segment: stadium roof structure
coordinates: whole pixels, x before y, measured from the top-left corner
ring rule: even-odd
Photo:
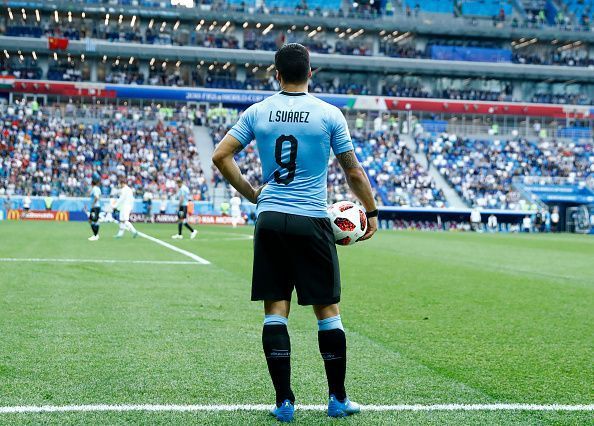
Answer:
[[[376,72],[383,73],[411,73],[434,76],[488,77],[512,79],[587,82],[594,82],[594,73],[591,69],[583,67],[551,66],[498,63],[379,57],[352,56],[312,53],[311,58],[313,67],[326,67],[335,70]],[[80,41],[70,41],[66,53],[75,54],[85,54],[88,58],[104,56],[128,58],[132,57],[149,60],[154,57],[170,60],[198,63],[203,60],[236,63],[271,64],[274,60],[274,52],[267,51],[228,49],[221,48],[153,45],[144,45],[140,46],[136,43],[112,42],[94,39]],[[37,38],[0,36],[0,49],[14,50],[16,45],[23,52],[51,53],[46,38]]]
[[[546,41],[552,40],[594,42],[594,32],[562,29],[555,27],[544,26],[540,28],[514,27],[508,23],[494,26],[490,20],[476,20],[471,26],[469,18],[455,18],[442,14],[424,14],[420,17],[399,15],[374,17],[374,19],[348,18],[301,15],[278,15],[274,14],[238,12],[230,10],[211,11],[208,7],[180,8],[157,8],[117,5],[99,5],[74,3],[66,1],[7,1],[3,2],[6,7],[31,8],[49,11],[65,11],[95,13],[120,13],[142,17],[150,17],[168,19],[178,18],[195,22],[201,19],[218,21],[227,20],[237,23],[270,23],[281,26],[301,25],[320,26],[328,28],[341,27],[361,28],[367,31],[378,32],[382,30],[412,32],[429,35],[456,36],[462,35],[477,38],[506,39],[535,38]]]

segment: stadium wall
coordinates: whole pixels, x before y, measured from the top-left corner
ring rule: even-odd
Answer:
[[[470,209],[392,207],[380,207],[379,221],[381,228],[386,229],[451,230],[470,230]],[[22,196],[17,196],[10,198],[0,196],[0,220],[61,221],[83,222],[88,220],[85,206],[89,204],[87,198],[62,198],[53,203],[50,210],[45,209],[45,205],[42,197],[32,197],[32,209],[28,212],[24,212],[22,208]],[[480,210],[482,223],[486,225],[488,218],[491,214],[496,215],[499,226],[498,230],[502,232],[511,232],[518,231],[523,218],[527,215],[534,218],[536,211],[529,210],[523,211],[518,211],[491,209]],[[191,224],[204,224],[231,225],[231,218],[224,215],[209,202],[194,202],[194,210],[188,219]],[[154,204],[149,219],[151,223],[172,224],[177,222],[177,213],[176,206],[170,202],[164,215]],[[136,200],[131,218],[132,222],[144,222],[146,218],[144,203],[140,200]],[[255,217],[255,205],[242,205],[244,215],[239,224],[253,224]],[[590,233],[594,235],[594,204],[587,207],[590,215],[591,228]],[[105,208],[101,216],[101,221],[110,221]],[[109,200],[103,198],[102,206],[109,205]],[[561,230],[565,230],[565,220],[563,216]]]
[[[57,215],[60,212],[65,212],[69,214],[69,217],[62,220],[81,221],[85,221],[89,219],[85,211],[89,209],[89,198],[75,197],[67,197],[53,198],[49,209],[46,208],[45,197],[31,197],[31,211],[40,212],[52,212]],[[23,196],[14,196],[12,197],[0,196],[0,210],[3,210],[3,218],[18,219],[16,213],[8,214],[10,212],[23,211]],[[198,214],[212,214],[214,210],[211,202],[195,201],[193,203],[194,212]],[[133,210],[134,213],[143,214],[145,210],[145,205],[141,199],[136,199]],[[177,215],[177,205],[173,202],[168,201],[167,205],[166,214]],[[105,206],[110,205],[110,200],[106,198],[101,200],[102,209],[105,210]],[[160,207],[160,202],[154,201],[152,211],[158,210],[157,203]]]

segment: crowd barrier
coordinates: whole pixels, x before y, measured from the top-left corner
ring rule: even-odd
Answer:
[[[41,221],[71,221],[70,212],[66,211],[37,210],[20,210],[10,209],[6,211],[3,211],[2,218],[6,217],[7,220],[18,220]]]
[[[471,209],[437,208],[384,207],[380,207],[379,220],[382,228],[398,229],[409,224],[413,227],[425,229],[451,229],[455,227],[462,229],[462,225],[468,225],[470,221]],[[26,211],[20,205],[22,200],[17,197],[10,200],[13,206],[7,208],[6,197],[0,197],[0,220],[51,221],[63,222],[68,221],[79,222],[88,220],[87,209],[71,210],[39,209],[37,203],[32,203],[33,209]],[[536,210],[517,210],[481,209],[481,222],[486,226],[489,216],[494,215],[497,219],[499,229],[503,231],[514,229],[521,224],[526,215],[535,218]],[[143,222],[172,224],[176,223],[178,219],[176,206],[171,203],[166,212],[161,212],[155,205],[150,212],[146,212],[144,204],[137,201],[131,216],[131,222]],[[222,214],[210,203],[203,202],[195,204],[188,217],[188,222],[195,224],[207,224],[228,225],[232,224],[231,217]],[[254,214],[254,205],[244,209],[240,224],[252,224],[255,218]],[[104,209],[101,214],[101,221],[111,221],[110,211]],[[62,206],[79,206],[75,201],[64,199]],[[592,227],[594,231],[594,208],[592,204],[589,209]]]

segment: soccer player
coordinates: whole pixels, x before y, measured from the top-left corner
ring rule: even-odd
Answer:
[[[183,225],[191,232],[190,237],[192,239],[196,238],[198,231],[192,228],[187,222],[187,211],[190,193],[189,188],[184,184],[182,179],[178,177],[177,185],[178,183],[178,191],[176,197],[179,203],[178,206],[178,233],[172,236],[173,239],[183,239],[182,231]]]
[[[234,194],[234,196],[230,199],[231,213],[231,220],[233,228],[236,228],[241,219],[241,198],[237,195],[239,194]]]
[[[121,188],[119,198],[116,205],[116,208],[119,212],[119,231],[115,237],[120,238],[124,236],[124,231],[128,230],[128,231],[132,232],[134,238],[138,236],[138,232],[130,221],[130,215],[134,206],[134,195],[133,191],[128,185],[126,177],[120,177]]]
[[[91,197],[91,206],[89,216],[89,221],[93,234],[92,236],[87,239],[90,241],[95,241],[99,240],[99,225],[100,205],[101,191],[99,187],[99,177],[95,175],[92,179],[92,185],[90,197]]]
[[[153,195],[150,189],[148,187],[143,194],[144,214],[144,219],[145,223],[149,221],[151,218],[152,203],[153,199]]]
[[[26,213],[27,212],[30,210],[32,202],[30,195],[30,192],[27,192],[27,193],[23,199],[23,209]]]
[[[318,321],[318,337],[319,349],[324,362],[329,390],[328,416],[342,417],[359,412],[359,406],[348,399],[345,389],[346,361],[346,340],[338,305],[341,291],[338,259],[330,221],[327,216],[327,177],[329,156],[332,149],[344,171],[350,188],[366,209],[369,220],[368,231],[362,239],[370,239],[377,230],[377,209],[369,181],[355,154],[346,121],[340,110],[308,94],[308,82],[311,72],[308,50],[300,44],[287,44],[275,54],[276,77],[279,81],[282,91],[247,109],[235,125],[220,142],[213,155],[213,162],[234,188],[250,201],[257,204],[258,218],[256,222],[252,287],[252,301],[264,301],[263,349],[276,394],[276,405],[270,412],[279,421],[293,420],[295,397],[290,384],[290,339],[287,327],[292,293],[295,287],[299,305],[312,305]],[[255,190],[242,174],[234,159],[234,155],[256,139],[265,185]]]

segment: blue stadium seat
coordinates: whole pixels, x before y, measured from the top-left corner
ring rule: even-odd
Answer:
[[[567,10],[574,14],[577,21],[579,22],[582,16],[587,15],[590,19],[594,18],[594,0],[562,0],[561,3],[567,4]]]
[[[255,8],[256,4],[256,1],[254,0],[227,0],[227,3],[231,5],[238,6],[242,4],[242,2],[245,6],[246,7],[250,8]]]
[[[267,0],[265,3],[268,8],[275,8],[275,7],[279,9],[293,11],[297,6],[301,4],[301,0]],[[308,7],[310,10],[319,8],[323,10],[328,9],[337,9],[341,6],[342,2],[341,0],[312,0],[307,2]]]
[[[490,17],[499,15],[500,9],[503,9],[506,16],[510,16],[513,10],[512,5],[508,1],[490,0],[480,0],[476,1],[465,1],[462,3],[461,10],[463,15],[475,16]]]

